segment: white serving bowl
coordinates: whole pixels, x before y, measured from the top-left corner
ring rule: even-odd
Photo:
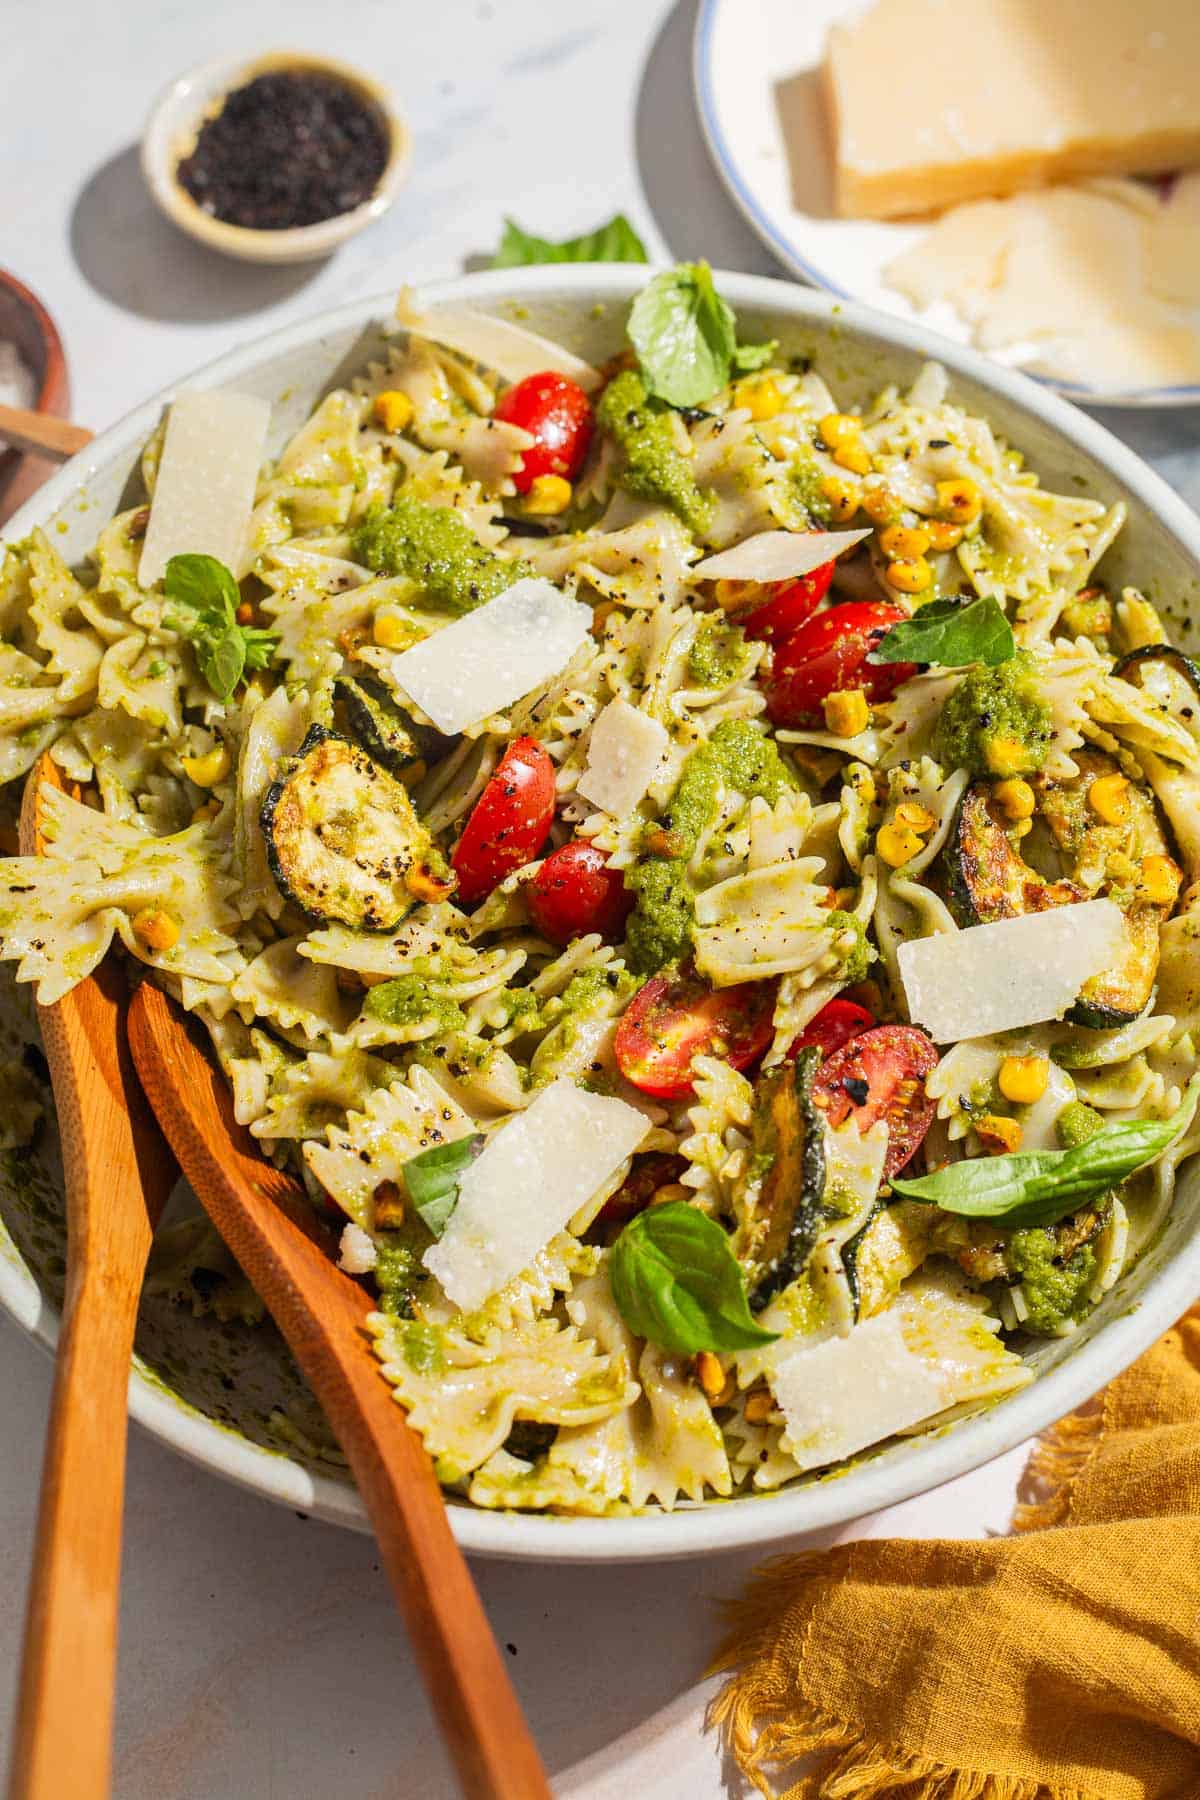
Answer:
[[[146,124],[141,145],[141,167],[153,197],[166,216],[196,240],[240,260],[277,264],[294,263],[322,258],[377,219],[391,205],[406,170],[410,151],[409,133],[387,90],[364,73],[340,61],[303,50],[211,61],[180,75],[159,97]],[[388,159],[372,195],[357,207],[309,226],[263,231],[231,224],[210,215],[188,194],[177,177],[178,162],[190,152],[200,127],[228,93],[260,74],[292,69],[329,74],[347,86],[375,112],[388,140]]]
[[[1174,1211],[1161,1238],[1073,1336],[1040,1345],[1033,1355],[1040,1379],[989,1410],[859,1459],[845,1471],[778,1492],[633,1517],[578,1519],[492,1513],[452,1504],[455,1533],[468,1551],[516,1559],[598,1561],[680,1557],[750,1545],[765,1546],[868,1514],[956,1477],[1009,1449],[1078,1405],[1139,1355],[1200,1295],[1200,1169],[1182,1179]],[[954,397],[992,420],[1052,489],[1128,500],[1130,522],[1105,567],[1110,580],[1148,585],[1178,632],[1200,617],[1200,522],[1166,484],[1098,424],[1042,387],[914,326],[768,279],[719,274],[718,286],[736,308],[748,341],[777,335],[784,352],[812,356],[842,402],[862,401],[886,381],[909,382],[925,358],[938,357],[951,370]],[[155,1435],[201,1465],[287,1506],[362,1530],[368,1523],[356,1492],[317,1449],[320,1421],[274,1331],[199,1321],[165,1301],[144,1300],[130,1395],[131,1414]],[[253,392],[274,402],[273,447],[296,429],[317,398],[379,353],[392,298],[361,301],[274,333],[201,369],[186,385]],[[519,318],[596,363],[617,350],[628,301],[648,277],[644,267],[554,266],[471,276],[422,291],[421,301],[466,303]],[[35,1161],[16,1173],[12,1153],[0,1154],[0,1303],[45,1346],[55,1343],[64,1239],[56,1144],[47,1140]],[[141,405],[50,480],[10,523],[13,541],[41,525],[69,558],[81,558],[137,478],[139,452],[171,396],[166,392]],[[30,1034],[28,996],[0,986],[0,1057]]]

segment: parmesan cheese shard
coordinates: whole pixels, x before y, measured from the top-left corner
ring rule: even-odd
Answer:
[[[1126,943],[1123,916],[1113,901],[1104,899],[1060,906],[1050,910],[901,943],[897,954],[911,1020],[924,1026],[937,1043],[946,1044],[1061,1018],[1089,979],[1111,965],[1121,953]]]
[[[592,727],[585,770],[578,783],[578,792],[599,807],[619,818],[630,813],[642,798],[653,779],[670,741],[664,725],[620,696],[604,707]]]
[[[519,580],[494,599],[378,667],[445,733],[452,734],[487,718],[557,676],[588,637],[593,614],[587,605],[571,600],[547,580],[533,576]]]
[[[911,0],[878,0],[866,14],[831,30],[823,76],[836,142],[835,201],[842,216],[887,218],[942,208],[960,201],[1006,194],[1077,176],[1152,173],[1200,163],[1200,7],[1190,0],[1004,0],[925,0],[915,12]]]
[[[514,383],[530,375],[552,369],[572,379],[588,393],[600,386],[603,378],[598,370],[560,345],[509,321],[468,308],[450,305],[436,305],[427,312],[420,309],[411,290],[403,290],[396,308],[398,323],[415,335],[445,346]]]
[[[423,1263],[441,1284],[450,1300],[464,1311],[475,1310],[530,1265],[536,1255],[635,1150],[649,1128],[645,1116],[624,1101],[591,1093],[563,1077],[545,1088],[528,1108],[498,1128],[460,1180],[458,1201],[440,1241],[425,1252]]]
[[[724,551],[709,557],[695,565],[691,572],[693,578],[742,580],[760,582],[796,579],[834,559],[869,535],[869,529],[838,532],[792,532],[784,530],[761,532]]]
[[[139,567],[138,582],[145,589],[160,580],[171,557],[178,554],[206,554],[220,561],[238,577],[246,572],[248,530],[271,412],[269,402],[250,395],[215,390],[181,392],[171,405]]]
[[[827,1466],[929,1421],[951,1407],[988,1400],[1026,1384],[1033,1374],[997,1337],[997,1322],[987,1316],[987,1301],[943,1279],[928,1277],[912,1281],[889,1310],[860,1323],[846,1336],[776,1349],[768,1380],[786,1420],[782,1444],[802,1470]]]

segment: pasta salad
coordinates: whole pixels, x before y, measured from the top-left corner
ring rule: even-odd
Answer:
[[[340,1264],[379,1295],[371,1327],[381,1369],[452,1489],[478,1506],[600,1515],[773,1489],[998,1398],[1031,1380],[1030,1347],[1074,1330],[1163,1226],[1180,1163],[1196,1151],[1197,871],[1200,843],[1200,675],[1142,593],[1105,587],[1102,559],[1123,525],[1123,507],[1044,490],[1021,455],[957,402],[938,366],[849,412],[813,368],[770,343],[745,344],[704,263],[656,274],[631,308],[626,348],[599,370],[504,319],[401,305],[388,359],[328,393],[278,454],[264,455],[268,409],[246,395],[194,394],[177,401],[143,453],[144,497],[108,523],[81,569],[38,530],[0,562],[0,780],[18,785],[47,751],[67,786],[41,793],[48,855],[0,859],[0,955],[51,1004],[117,948],[207,1028],[243,1124],[340,1232]]]

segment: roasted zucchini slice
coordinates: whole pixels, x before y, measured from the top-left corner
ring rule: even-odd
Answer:
[[[315,724],[291,761],[266,794],[260,816],[269,866],[280,891],[314,920],[370,931],[391,930],[418,900],[432,898],[437,887],[449,892],[443,861],[418,818],[406,788],[359,747]]]
[[[989,783],[975,783],[965,792],[955,825],[943,854],[943,874],[947,903],[960,924],[966,926],[1011,918],[1088,898],[1087,894],[1069,881],[1049,882],[1026,863],[1009,834],[1010,826],[993,798]]]
[[[334,686],[335,716],[346,737],[357,743],[378,763],[393,775],[417,779],[423,766],[435,759],[443,743],[438,733],[413,721],[396,704],[383,684],[369,677],[347,677],[338,678]]]
[[[823,1203],[826,1169],[822,1118],[812,1102],[812,1088],[821,1053],[813,1047],[801,1051],[794,1065],[787,1063],[766,1072],[757,1081],[752,1126],[754,1157],[771,1158],[757,1201],[751,1255],[758,1276],[748,1299],[752,1310],[760,1311],[801,1272],[827,1219]]]
[[[1148,674],[1153,681],[1153,665],[1160,664],[1183,679],[1191,689],[1194,696],[1200,701],[1200,665],[1181,651],[1167,644],[1156,644],[1141,647],[1122,657],[1113,668],[1113,675],[1125,679],[1138,686],[1146,685],[1145,678]]]

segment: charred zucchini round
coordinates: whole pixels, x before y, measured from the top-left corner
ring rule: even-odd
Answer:
[[[757,1082],[752,1126],[754,1155],[771,1159],[757,1200],[753,1252],[758,1279],[749,1296],[751,1310],[760,1311],[801,1272],[827,1219],[822,1202],[827,1178],[822,1119],[812,1100],[813,1083],[821,1053],[811,1046],[800,1052],[794,1065],[785,1063],[762,1074]]]
[[[1142,673],[1147,666],[1157,662],[1163,663],[1184,679],[1196,695],[1200,698],[1200,665],[1181,651],[1166,643],[1141,647],[1123,656],[1113,668],[1113,675],[1130,681],[1135,685],[1142,685]]]
[[[346,735],[392,775],[417,779],[421,766],[434,759],[442,743],[438,734],[430,728],[418,725],[398,707],[383,684],[370,678],[346,676],[338,679],[334,686],[336,716]]]
[[[420,898],[430,898],[430,882],[444,876],[441,858],[416,814],[406,788],[359,747],[315,724],[296,754],[266,794],[260,816],[270,870],[281,892],[314,920],[370,931],[391,930]]]

